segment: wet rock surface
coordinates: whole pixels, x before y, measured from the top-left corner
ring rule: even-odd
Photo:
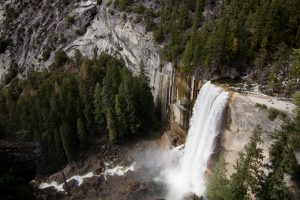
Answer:
[[[67,183],[68,187],[63,185],[64,192],[58,191],[53,187],[42,189],[38,189],[39,185],[44,182],[50,183],[55,180],[58,184],[63,183],[64,179],[61,171],[50,176],[35,180],[33,184],[36,189],[36,195],[37,199],[85,199],[94,200],[92,199],[103,200],[119,199],[130,200],[147,199],[151,200],[158,199],[160,194],[162,193],[161,189],[151,178],[144,175],[145,171],[141,166],[136,166],[134,171],[129,171],[122,176],[115,175],[113,176],[106,176],[102,175],[110,161],[112,167],[119,165],[128,166],[133,162],[133,156],[138,152],[142,151],[150,145],[156,142],[152,141],[138,141],[140,142],[123,145],[111,145],[107,142],[100,142],[92,147],[88,151],[82,155],[80,161],[69,163],[63,170],[67,180],[75,175],[84,175],[93,170],[94,176],[90,178],[85,178],[81,185],[79,185],[77,180],[71,180]]]

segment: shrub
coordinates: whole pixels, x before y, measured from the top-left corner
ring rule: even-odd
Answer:
[[[74,21],[74,16],[67,16],[66,19],[68,26],[72,25],[73,23],[74,25],[75,19]]]
[[[144,14],[146,9],[142,4],[139,4],[136,8],[135,6],[134,12],[140,14]]]
[[[274,121],[277,117],[279,115],[279,111],[278,110],[274,108],[270,108],[268,111],[268,116],[271,121]]]
[[[51,54],[51,50],[48,46],[48,48],[46,48],[46,50],[42,53],[43,61],[47,61],[49,58]]]
[[[4,82],[5,84],[9,84],[17,75],[18,73],[18,69],[17,64],[13,63],[9,69],[7,74],[6,74],[4,78]]]
[[[83,36],[85,34],[86,30],[87,29],[78,29],[77,28],[76,33],[78,36]]]
[[[55,54],[54,63],[56,67],[60,67],[65,66],[63,65],[67,62],[68,58],[67,53],[66,55],[65,51],[61,50],[58,50]]]
[[[164,37],[163,29],[162,26],[159,26],[154,32],[154,38],[156,42],[161,43],[163,41]]]
[[[67,41],[67,40],[63,34],[60,34],[60,42],[62,43],[66,43]]]
[[[265,110],[269,108],[264,104],[256,103],[255,106],[257,107]]]
[[[126,11],[124,10],[128,11],[132,9],[131,8],[132,0],[116,0],[114,3],[114,7],[121,11]]]
[[[145,23],[146,27],[145,28],[146,32],[147,32],[151,31],[155,29],[155,25],[156,25],[153,21],[151,17],[146,17]]]

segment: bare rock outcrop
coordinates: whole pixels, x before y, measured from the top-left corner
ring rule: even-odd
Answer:
[[[246,144],[250,141],[250,137],[254,129],[257,125],[261,126],[263,132],[262,137],[263,142],[261,145],[262,150],[263,148],[264,162],[268,162],[269,156],[269,149],[273,142],[272,133],[277,130],[281,129],[282,120],[278,116],[274,121],[270,120],[268,114],[268,110],[257,107],[256,102],[252,101],[251,98],[246,95],[242,95],[238,93],[234,93],[228,107],[227,116],[226,128],[222,134],[221,143],[225,156],[226,161],[228,169],[228,175],[232,174],[234,171],[233,167],[236,163],[238,156],[238,152],[243,151]],[[293,113],[287,113],[291,115]]]

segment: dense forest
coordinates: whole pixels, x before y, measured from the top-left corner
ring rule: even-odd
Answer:
[[[130,0],[116,0],[113,4],[114,8],[120,11],[131,12],[136,13],[135,23],[144,22],[146,31],[153,31],[156,42],[163,45],[161,49],[161,54],[163,62],[172,61],[187,77],[194,74],[201,76],[212,77],[217,77],[229,76],[227,72],[235,71],[240,75],[251,75],[251,79],[265,85],[262,89],[267,93],[272,94],[282,94],[290,96],[300,88],[300,84],[298,78],[300,75],[300,69],[293,62],[299,54],[300,42],[300,2],[297,0],[268,0],[264,1],[246,0],[226,0],[222,1],[210,0],[176,0],[178,1],[166,0],[156,1],[159,6],[159,10],[148,8],[137,2]]]
[[[250,139],[249,143],[245,148],[245,152],[240,152],[238,161],[235,166],[235,172],[230,177],[226,177],[226,164],[224,158],[221,158],[217,163],[212,177],[208,186],[208,199],[213,200],[251,199],[251,195],[258,199],[263,200],[292,199],[291,191],[287,187],[286,179],[287,174],[291,179],[299,181],[300,173],[300,168],[296,160],[294,153],[300,149],[300,93],[297,93],[294,98],[297,106],[296,113],[296,119],[294,122],[287,117],[281,129],[272,134],[275,142],[271,146],[269,155],[270,159],[270,162],[264,164],[264,159],[263,150],[259,147],[262,143],[262,131],[260,125],[255,128]]]
[[[108,135],[110,142],[116,143],[127,137],[143,133],[154,124],[154,106],[153,99],[146,74],[142,62],[140,68],[139,76],[133,76],[123,63],[104,53],[99,56],[95,55],[93,59],[84,58],[78,50],[73,58],[68,58],[65,52],[60,50],[56,53],[54,62],[49,72],[33,72],[25,81],[14,77],[13,68],[6,77],[7,86],[1,86],[0,93],[0,139],[20,139],[39,142],[42,149],[42,167],[46,172],[56,169],[68,161],[76,159],[79,152],[87,147],[93,138]]]
[[[266,164],[261,146],[263,133],[260,124],[254,129],[249,143],[240,154],[233,174],[227,176],[225,159],[221,157],[217,163],[208,185],[207,198],[211,200],[259,199],[264,200],[275,199],[291,199],[291,192],[286,180],[296,180],[300,183],[300,169],[295,158],[295,151],[300,151],[300,0],[156,0],[153,7],[147,5],[145,1],[123,0],[110,0],[105,5],[109,15],[115,15],[116,11],[120,13],[120,17],[126,22],[128,13],[133,14],[133,24],[144,23],[146,32],[152,32],[156,45],[160,49],[161,65],[172,61],[176,70],[188,80],[193,74],[199,80],[229,77],[247,77],[243,80],[260,83],[262,91],[267,94],[292,97],[297,108],[295,120],[289,118],[286,113],[258,104],[256,109],[268,109],[270,121],[280,115],[284,115],[282,129],[274,132],[272,136],[274,140],[269,153],[270,161]],[[96,138],[107,138],[111,144],[123,143],[126,139],[146,134],[158,124],[159,116],[155,114],[156,109],[144,64],[141,62],[137,74],[133,75],[125,66],[124,62],[104,53],[97,55],[95,48],[94,58],[84,57],[78,49],[71,58],[62,50],[54,52],[55,48],[49,45],[41,54],[40,62],[49,60],[55,54],[52,65],[47,70],[40,72],[28,72],[26,79],[22,78],[22,69],[13,62],[0,87],[0,140],[17,141],[32,141],[39,145],[41,152],[40,167],[43,173],[50,173],[59,169],[65,164],[78,158],[80,153],[88,149]],[[38,10],[39,1],[24,1],[15,9],[7,7],[7,25],[17,20],[23,8],[35,5]],[[4,53],[14,44],[10,36],[0,36],[0,54]],[[59,0],[59,6],[67,6],[80,1],[74,0]],[[69,26],[75,25],[74,16],[64,17]],[[0,183],[6,184],[11,172],[0,178]],[[83,36],[87,28],[76,30],[76,36]],[[56,40],[65,44],[69,41],[63,36]],[[22,41],[23,30],[18,29],[18,38]],[[102,0],[97,0],[97,5],[102,5]],[[52,4],[56,1],[48,0],[48,5]],[[30,28],[41,26],[36,23]]]
[[[156,6],[148,7],[143,1],[123,0],[108,1],[105,6],[100,0],[96,4],[108,7],[111,15],[117,10],[123,19],[127,20],[127,13],[135,13],[133,23],[144,23],[146,31],[152,31],[157,44],[162,45],[160,51],[163,62],[172,61],[185,76],[195,75],[207,78],[218,77],[242,76],[247,75],[253,80],[261,83],[263,91],[270,94],[283,94],[290,97],[300,86],[299,78],[300,70],[294,63],[295,57],[299,57],[300,39],[300,2],[296,0],[225,0],[221,1],[213,0],[168,0],[152,1]],[[22,8],[27,6],[28,2],[16,10],[8,10],[8,24],[17,19],[18,12],[22,12]],[[10,39],[0,36],[0,52],[4,52],[11,43]],[[76,2],[69,0],[59,0],[61,6],[67,6]],[[68,15],[65,20],[70,24],[74,23],[74,19]],[[85,31],[77,29],[78,35],[82,35]],[[37,5],[39,1],[31,1]],[[60,38],[63,42],[67,39]]]
[[[226,71],[235,70],[240,74],[244,75],[252,71],[252,79],[267,85],[263,89],[269,93],[279,93],[287,95],[292,95],[300,86],[298,78],[300,75],[300,70],[295,64],[295,59],[299,58],[300,38],[299,34],[300,28],[300,2],[297,0],[269,0],[265,1],[243,0],[218,1],[210,0],[180,0],[176,1],[166,0],[159,1],[160,9],[156,11],[139,5],[132,6],[133,1],[127,0],[117,0],[114,5],[117,9],[137,13],[136,22],[144,21],[146,26],[146,31],[154,31],[154,37],[157,42],[165,45],[161,50],[162,59],[166,61],[172,61],[175,65],[180,67],[187,77],[192,74],[203,75],[221,75]]]
[[[203,0],[191,1],[193,0],[180,0],[176,1],[166,0],[160,1],[159,19],[154,32],[155,39],[159,42],[167,46],[161,50],[162,57],[167,61],[172,61],[182,68],[183,72],[188,76],[195,73],[202,74],[222,75],[222,72],[234,69],[241,74],[246,74],[253,70],[253,79],[265,84],[265,91],[269,93],[283,93],[287,95],[293,94],[299,87],[300,68],[296,64],[291,64],[293,59],[299,55],[300,41],[300,12],[300,1],[296,0],[267,0],[263,1],[249,0],[229,0],[225,1]]]

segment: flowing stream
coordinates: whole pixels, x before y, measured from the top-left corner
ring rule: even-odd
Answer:
[[[176,166],[170,169],[165,170],[164,175],[167,181],[168,189],[168,195],[167,199],[171,200],[179,200],[189,193],[193,193],[199,196],[204,195],[206,188],[205,173],[207,169],[207,165],[210,157],[214,149],[214,142],[219,133],[222,122],[222,118],[227,102],[229,95],[229,93],[222,90],[209,82],[206,82],[201,89],[194,106],[192,117],[190,121],[190,126],[186,140],[184,152]]]

